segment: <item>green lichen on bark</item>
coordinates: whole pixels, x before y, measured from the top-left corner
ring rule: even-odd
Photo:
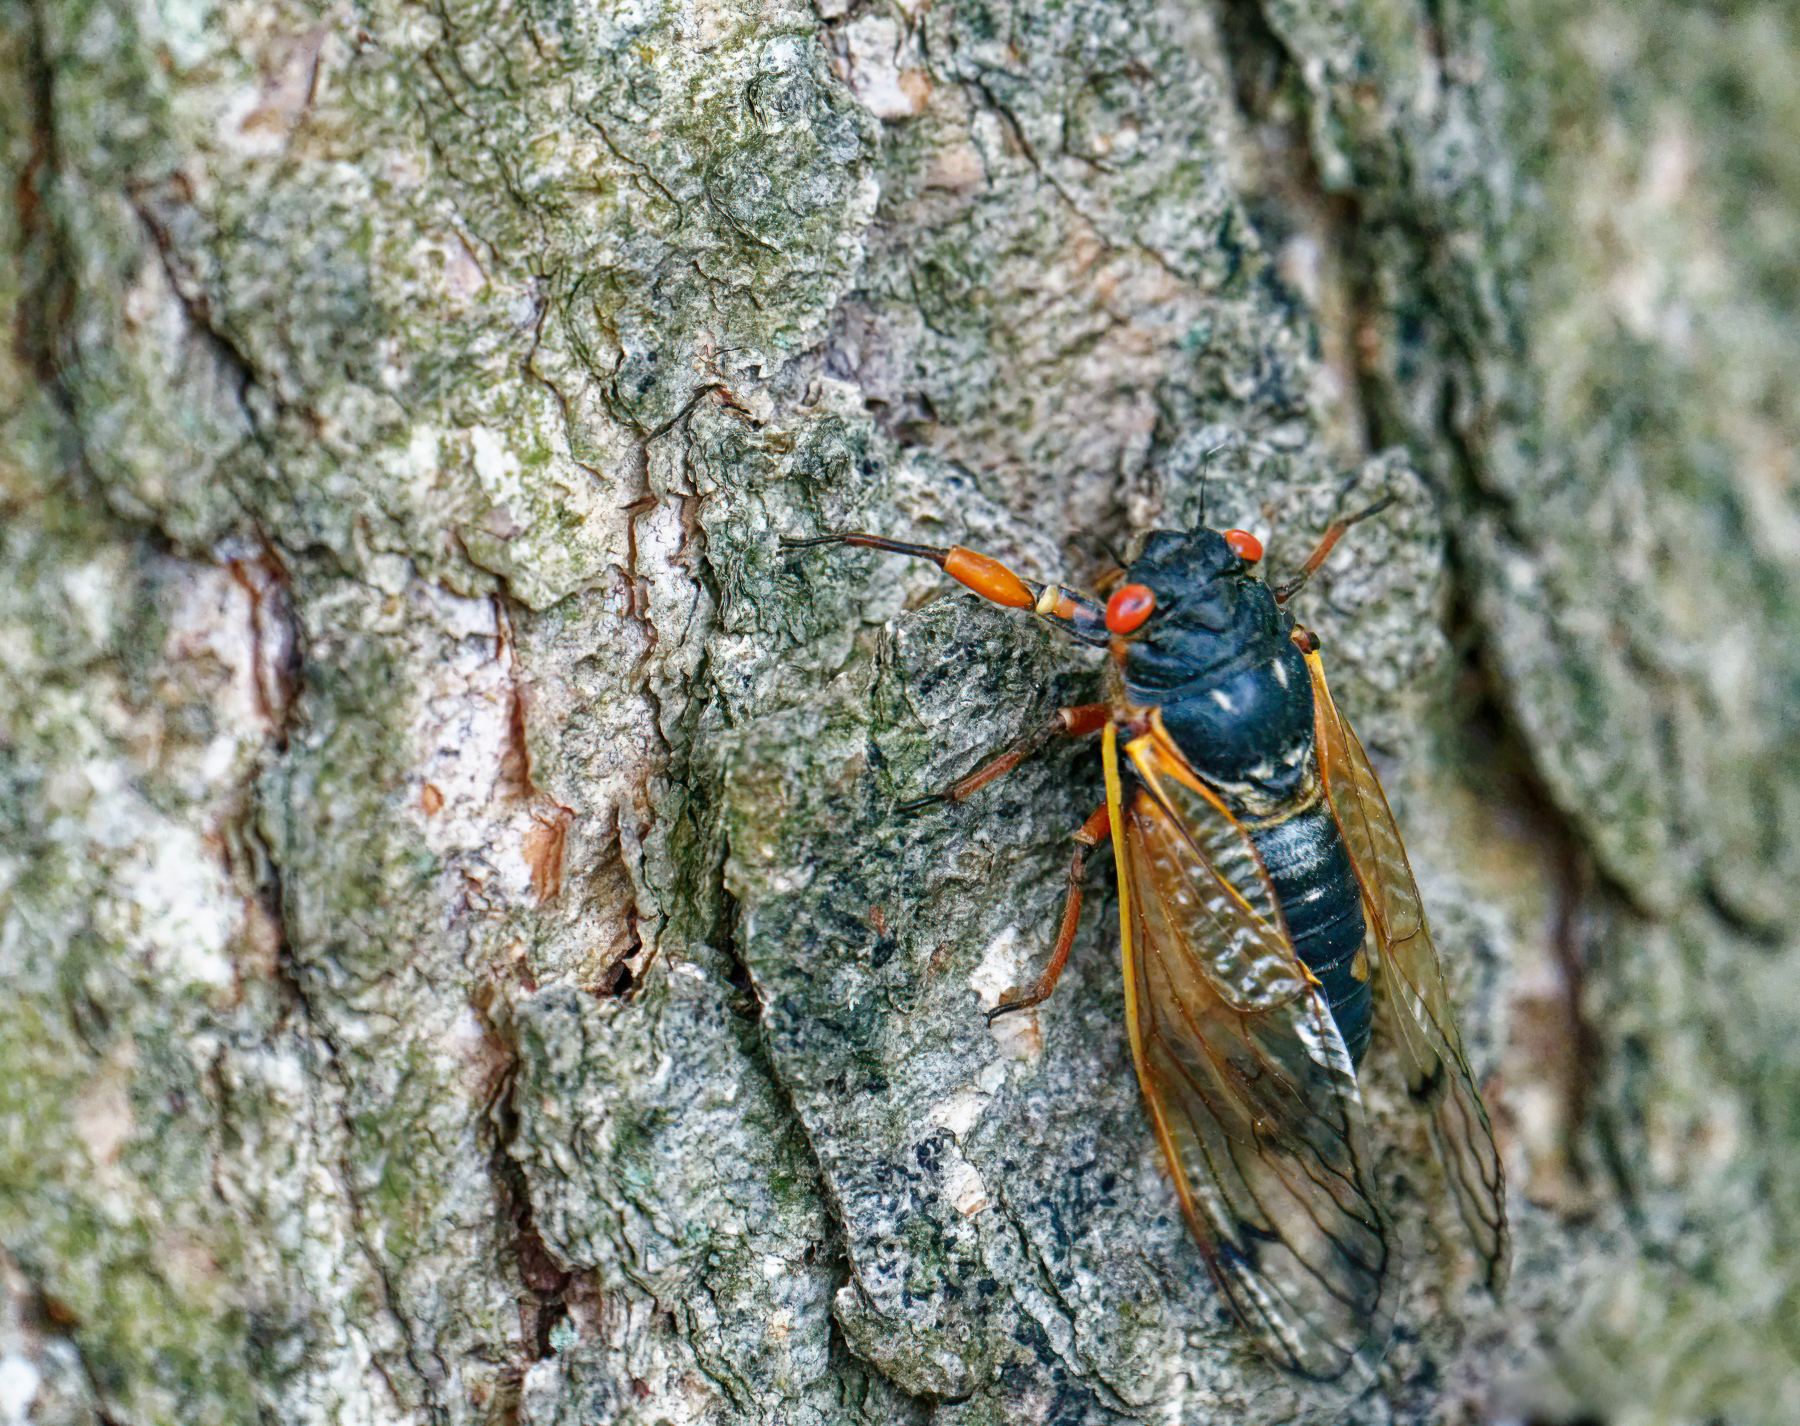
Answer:
[[[1349,12],[1357,58],[1304,15],[1268,11],[1298,70],[1344,75],[1311,91],[1346,139],[1338,182],[1359,204],[1346,246],[1370,331],[1363,394],[1383,439],[1403,439],[1448,498],[1453,560],[1485,667],[1524,752],[1600,878],[1565,937],[1562,963],[1522,938],[1516,951],[1525,985],[1549,974],[1581,1003],[1559,1033],[1584,1040],[1570,1106],[1528,1136],[1537,1171],[1524,1187],[1539,1202],[1608,1202],[1601,1233],[1567,1242],[1564,1285],[1531,1310],[1574,1312],[1557,1333],[1558,1386],[1521,1394],[1527,1410],[1586,1409],[1647,1419],[1780,1419],[1800,1365],[1784,1314],[1796,1204],[1774,1185],[1794,1181],[1792,1006],[1794,877],[1800,838],[1800,785],[1789,704],[1795,680],[1795,365],[1793,226],[1800,188],[1781,133],[1793,101],[1768,78],[1794,60],[1793,20],[1771,5],[1703,13],[1653,5],[1624,14],[1548,4],[1500,15],[1472,6],[1425,19],[1391,7]],[[1542,991],[1520,995],[1518,1045],[1506,1074],[1531,1085],[1529,1023]],[[1582,894],[1564,868],[1549,883]]]
[[[97,439],[92,459],[121,509],[164,519],[174,536],[199,546],[250,518],[295,549],[322,545],[351,570],[388,551],[414,559],[468,593],[497,587],[541,608],[625,559],[626,530],[605,496],[638,436],[668,421],[708,382],[806,346],[854,269],[874,190],[865,162],[871,125],[825,73],[810,23],[799,12],[711,13],[705,45],[688,50],[674,8],[624,5],[583,12],[479,5],[370,12],[348,33],[298,9],[261,26],[93,8],[47,25],[48,58],[80,101],[58,112],[59,179],[86,273],[69,326],[70,395]],[[204,463],[170,470],[170,423]],[[158,317],[147,325],[125,310],[132,294]],[[307,254],[299,273],[281,274],[278,254]]]
[[[518,1282],[531,1205],[508,1202],[512,988],[538,970],[597,986],[645,932],[676,944],[714,926],[694,888],[708,853],[681,869],[680,785],[640,751],[660,740],[639,656],[691,600],[692,580],[654,564],[672,534],[634,504],[668,475],[644,444],[703,387],[810,340],[852,268],[873,190],[862,165],[873,127],[827,75],[809,25],[792,14],[713,12],[704,45],[684,48],[675,11],[516,14],[481,10],[369,14],[348,30],[311,13],[132,12],[100,6],[23,16],[17,58],[41,146],[9,155],[35,191],[29,235],[49,254],[17,303],[57,319],[39,339],[92,488],[193,559],[155,566],[172,589],[211,595],[182,640],[121,626],[155,551],[99,518],[101,563],[81,585],[101,647],[85,658],[31,610],[57,593],[21,578],[8,629],[29,633],[5,727],[21,807],[100,752],[120,766],[109,801],[151,796],[168,822],[133,824],[172,882],[222,887],[227,935],[204,967],[253,987],[254,1016],[214,1003],[172,1020],[152,984],[121,989],[111,1023],[144,1021],[94,1154],[119,1154],[124,1197],[110,1231],[63,1237],[44,1197],[64,1177],[71,1232],[100,1212],[46,1129],[27,1138],[42,1168],[19,1178],[7,1239],[38,1285],[70,1310],[105,1409],[134,1419],[243,1419],[261,1399],[283,1414],[507,1415],[526,1401],[519,1306],[550,1292],[541,1273]],[[249,708],[152,698],[126,729],[109,728],[101,691],[120,659],[154,685],[212,670]],[[7,902],[10,926],[74,986],[130,962],[129,935],[57,956],[47,909],[19,893]],[[165,763],[185,720],[215,734],[198,786],[158,793],[133,760]],[[85,532],[99,510],[60,505],[23,477],[7,490],[17,543],[63,518]],[[599,720],[552,737],[525,711],[539,684],[592,691]],[[220,1196],[179,1253],[135,1223],[210,1181]],[[191,1257],[205,1281],[159,1323],[128,1307]],[[49,910],[134,913],[144,888],[82,889],[56,889]],[[158,1118],[113,1107],[170,1096],[209,1129],[195,1150]],[[8,459],[69,460],[52,443],[29,449],[14,423]],[[664,651],[650,681],[684,678],[695,657]],[[205,1064],[192,1084],[164,1061],[178,1044]],[[24,840],[27,871],[55,880],[49,849]],[[572,593],[570,615],[538,625],[529,612]],[[102,1272],[111,1306],[64,1280]],[[80,1018],[50,986],[44,1025]],[[678,210],[643,222],[650,190],[669,192]],[[559,908],[566,845],[582,890]],[[79,1090],[105,1040],[69,1062]],[[73,581],[80,562],[56,550],[50,576]],[[669,375],[639,382],[646,357]]]
[[[1791,26],[1775,8],[1603,18],[1537,8],[1112,3],[803,9],[534,1],[356,9],[16,5],[5,11],[5,311],[25,341],[0,364],[5,595],[0,605],[0,944],[18,1008],[0,1028],[6,1090],[0,1245],[52,1301],[39,1361],[78,1345],[92,1402],[115,1419],[768,1420],[1461,1419],[1484,1410],[1767,1420],[1792,1388],[1793,1143],[1794,613]],[[781,549],[776,537],[846,527],[992,550],[1036,577],[1091,578],[1133,533],[1195,518],[1203,470],[1209,522],[1253,527],[1286,567],[1348,499],[1402,495],[1306,593],[1340,696],[1382,762],[1435,907],[1480,1069],[1501,1064],[1502,1134],[1524,1179],[1517,1288],[1506,1313],[1467,1295],[1419,1135],[1377,1050],[1367,1085],[1411,1284],[1380,1396],[1342,1412],[1297,1399],[1219,1318],[1144,1127],[1124,1049],[1106,892],[1096,890],[1068,983],[1034,1028],[990,1035],[979,1010],[1036,962],[1053,924],[1069,832],[1099,799],[1091,762],[1062,749],[955,813],[895,814],[1093,683],[1087,661],[898,559]],[[1456,781],[1443,615],[1453,624],[1591,892],[1573,895]]]
[[[217,679],[152,680],[155,651],[179,636],[185,571],[123,532],[93,528],[55,492],[17,468],[8,471],[5,593],[0,621],[9,634],[0,691],[0,813],[5,825],[0,881],[11,1005],[0,1029],[7,1153],[0,1181],[0,1240],[23,1277],[80,1327],[88,1390],[146,1419],[236,1420],[255,1410],[259,1386],[240,1371],[252,1314],[239,1289],[248,1273],[244,1227],[215,1213],[215,1168],[233,1129],[214,1089],[220,1037],[272,1034],[270,996],[233,987],[233,961],[252,953],[259,926],[242,914],[244,883],[204,857],[204,835],[230,807],[210,774],[243,752]],[[145,739],[158,749],[155,772],[144,771]]]

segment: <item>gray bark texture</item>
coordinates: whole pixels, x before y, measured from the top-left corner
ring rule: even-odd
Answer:
[[[48,1423],[1007,1423],[1792,1422],[1800,1406],[1800,162],[1800,19],[1793,5],[1335,0],[345,0],[0,0],[0,307],[0,1168],[0,1420]],[[1143,530],[1193,522],[1253,529],[1288,571],[1336,514],[1392,492],[1298,600],[1405,828],[1509,1173],[1517,1266],[1504,1303],[1484,1293],[1380,1023],[1364,1074],[1377,1176],[1406,1259],[1397,1328],[1378,1382],[1350,1401],[1314,1394],[1264,1364],[1226,1313],[1181,1220],[1130,1068],[1110,869],[1096,866],[1071,968],[1051,1002],[988,1028],[982,1012],[1035,974],[1053,935],[1073,830],[1103,798],[1091,749],[1058,747],[956,809],[898,812],[1096,686],[1095,658],[905,558],[777,543],[838,528],[990,551],[1029,576],[1091,584]]]

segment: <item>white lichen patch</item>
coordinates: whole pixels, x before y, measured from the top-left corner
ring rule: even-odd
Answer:
[[[943,1170],[944,1190],[954,1208],[966,1218],[976,1216],[989,1206],[986,1184],[977,1170],[959,1152],[947,1158]]]
[[[235,972],[230,949],[244,921],[244,898],[229,881],[222,862],[195,828],[166,822],[144,803],[134,807],[140,831],[127,854],[114,868],[107,897],[94,906],[95,927],[127,947],[168,988],[188,983],[222,989],[232,983]]]
[[[42,1382],[42,1375],[34,1364],[23,1356],[10,1355],[0,1359],[0,1420],[12,1426],[16,1423],[20,1426],[31,1420],[31,1410]]]
[[[495,502],[518,501],[524,493],[518,480],[523,467],[517,456],[505,446],[497,432],[482,426],[475,426],[468,433],[474,470],[486,495]]]
[[[560,811],[531,793],[527,750],[521,746],[519,669],[496,608],[490,600],[462,598],[431,586],[414,584],[411,593],[449,641],[443,654],[431,665],[414,702],[411,733],[414,750],[406,806],[427,847],[485,905],[532,899],[540,883],[544,828],[561,820]]]
[[[1016,995],[1026,976],[1028,958],[1017,925],[1009,925],[988,944],[968,982],[984,1009],[991,1010]],[[1043,1039],[1034,1008],[1010,1013],[995,1020],[990,1028],[1004,1055],[1010,1059],[1035,1062],[1042,1055]]]
[[[867,14],[855,20],[844,30],[849,59],[848,81],[853,92],[876,117],[890,122],[912,118],[921,112],[932,88],[915,41],[892,18]]]
[[[1015,987],[1025,959],[1019,946],[1020,934],[1017,925],[1008,925],[983,950],[981,957],[969,978],[970,987],[979,997],[984,1008],[991,1010]]]
[[[111,739],[69,712],[68,726],[89,728],[88,747],[65,740],[66,760],[46,777],[44,805],[57,818],[59,840],[83,847],[97,886],[86,913],[95,932],[121,947],[137,969],[174,994],[191,985],[215,991],[232,985],[249,902],[225,851],[226,830],[242,813],[242,790],[277,723],[267,659],[279,636],[259,614],[248,581],[235,578],[229,566],[192,564],[171,582],[164,639],[146,698],[113,688],[103,721]],[[105,558],[72,568],[63,585],[70,598],[66,610],[98,639],[122,615],[118,595],[134,586]],[[172,794],[185,802],[189,816],[173,817],[163,807]]]

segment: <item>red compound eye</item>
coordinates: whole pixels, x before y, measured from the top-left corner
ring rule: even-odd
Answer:
[[[1245,530],[1235,529],[1224,532],[1223,537],[1228,546],[1243,560],[1252,564],[1261,561],[1264,552],[1262,544],[1254,535]]]
[[[1106,612],[1106,627],[1112,634],[1123,635],[1131,633],[1141,627],[1155,609],[1155,595],[1148,587],[1140,584],[1130,584],[1119,588],[1108,601]]]

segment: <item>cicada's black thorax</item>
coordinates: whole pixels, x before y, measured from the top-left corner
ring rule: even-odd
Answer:
[[[1155,594],[1155,612],[1127,646],[1123,674],[1131,703],[1159,708],[1164,726],[1190,764],[1242,820],[1270,876],[1295,951],[1318,979],[1354,1063],[1368,1044],[1372,1011],[1369,980],[1353,970],[1366,934],[1360,892],[1335,817],[1317,787],[1312,679],[1292,636],[1295,621],[1277,606],[1272,590],[1217,531],[1201,528],[1192,532],[1154,531],[1126,576]]]
[[[1160,707],[1165,725],[1195,769],[1254,816],[1290,801],[1310,776],[1314,733],[1314,711],[1308,670],[1291,637],[1294,621],[1276,606],[1272,591],[1215,530],[1200,529],[1190,533],[1154,531],[1128,573],[1130,583],[1146,585],[1155,595],[1155,613],[1129,645],[1124,672],[1128,695],[1136,704]]]

